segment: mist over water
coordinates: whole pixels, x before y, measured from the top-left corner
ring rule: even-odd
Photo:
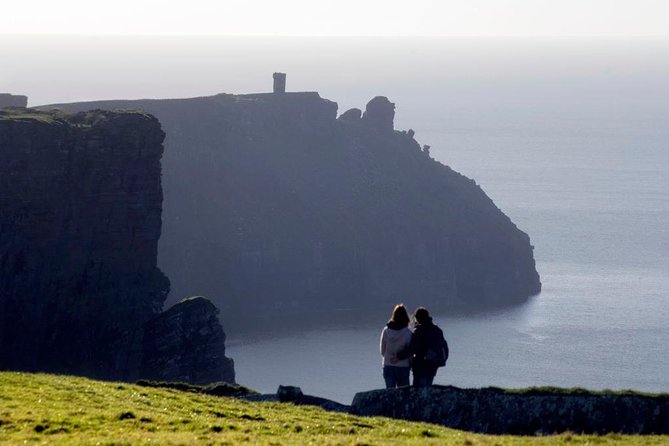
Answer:
[[[272,71],[288,72],[288,91],[315,91],[339,104],[339,112],[364,105],[375,95],[385,95],[396,104],[396,129],[415,129],[418,142],[431,145],[432,157],[477,181],[497,205],[531,238],[544,291],[523,306],[474,315],[435,315],[451,345],[451,360],[437,375],[436,383],[464,386],[507,386],[551,385],[669,391],[669,186],[669,39],[541,39],[315,38],[145,37],[0,37],[0,91],[29,95],[29,105],[99,99],[165,98],[270,91]],[[295,384],[310,393],[349,403],[355,392],[383,386],[377,340],[391,308],[379,310],[379,319],[327,325],[321,330],[313,321],[268,327],[258,336],[229,332],[228,354],[235,359],[238,382],[273,393],[279,384]]]

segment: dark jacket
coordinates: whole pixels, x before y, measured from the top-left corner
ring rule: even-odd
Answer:
[[[410,356],[411,360],[412,368],[415,372],[435,370],[437,367],[427,360],[427,353],[430,345],[441,345],[442,342],[447,353],[448,348],[444,340],[442,330],[430,321],[429,322],[416,325],[409,346],[397,354],[398,359],[404,359]]]

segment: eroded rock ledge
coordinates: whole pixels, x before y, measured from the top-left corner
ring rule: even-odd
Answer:
[[[377,390],[359,393],[354,398],[351,412],[358,415],[381,416],[434,423],[457,429],[492,434],[515,434],[520,435],[551,434],[569,431],[577,433],[669,434],[669,394],[659,395],[647,395],[630,392],[591,392],[583,390],[559,389],[532,389],[513,391],[495,388],[464,389],[448,386],[434,386],[427,388],[410,387],[388,390]]]
[[[121,340],[117,360],[117,368],[123,380],[132,381],[139,379],[206,384],[217,382],[235,383],[234,360],[225,356],[225,334],[218,319],[218,310],[207,298],[195,296],[184,299],[170,308],[144,324],[141,329],[132,333]]]

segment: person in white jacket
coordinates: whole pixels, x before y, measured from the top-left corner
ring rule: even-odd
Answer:
[[[387,389],[409,385],[410,365],[409,359],[398,360],[397,355],[398,352],[407,348],[411,340],[412,334],[408,327],[409,321],[408,312],[402,303],[394,307],[391,318],[383,329],[381,334],[380,345],[380,351],[383,358],[383,375]]]

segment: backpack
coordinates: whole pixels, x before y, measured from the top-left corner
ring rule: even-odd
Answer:
[[[428,347],[425,358],[427,363],[435,367],[444,367],[449,355],[449,350],[447,342],[444,338],[442,330],[435,326],[428,339]]]

